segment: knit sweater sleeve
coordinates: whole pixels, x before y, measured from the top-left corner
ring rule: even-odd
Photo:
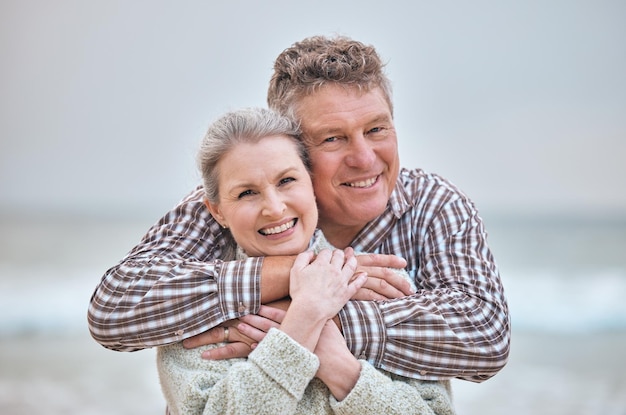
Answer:
[[[305,390],[317,371],[319,360],[281,331],[273,328],[247,359],[238,359],[234,364],[229,361],[209,361],[200,359],[198,350],[185,350],[180,344],[160,348],[158,355],[158,365],[162,388],[171,414],[202,414],[206,415],[221,414],[290,414],[295,413],[298,403],[302,398]]]
[[[336,415],[360,414],[365,415],[393,414],[412,415],[451,415],[455,414],[452,402],[450,387],[448,381],[424,381],[392,375],[376,369],[365,361],[361,360],[361,375],[356,385],[344,400],[339,402],[331,396],[330,405]]]

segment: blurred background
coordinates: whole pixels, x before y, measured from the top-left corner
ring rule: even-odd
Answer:
[[[440,173],[458,185],[476,202],[490,233],[490,244],[498,260],[511,309],[513,336],[510,362],[500,374],[482,384],[454,381],[458,414],[626,414],[626,302],[626,41],[626,3],[620,0],[570,1],[401,1],[396,2],[321,0],[311,3],[241,0],[227,2],[122,0],[0,0],[0,412],[4,414],[162,414],[164,407],[154,366],[154,350],[121,354],[104,349],[88,336],[85,313],[92,292],[105,270],[116,263],[155,221],[200,182],[193,156],[208,124],[227,109],[263,105],[274,58],[284,49],[305,36],[343,34],[375,46],[385,61],[394,89],[395,113],[402,165]]]

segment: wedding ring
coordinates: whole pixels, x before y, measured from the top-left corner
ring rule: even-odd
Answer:
[[[224,342],[228,342],[229,340],[229,329],[230,328],[226,327],[224,329]]]

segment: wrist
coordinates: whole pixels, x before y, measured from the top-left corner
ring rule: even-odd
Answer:
[[[325,323],[327,320],[323,318],[319,318],[307,311],[307,309],[298,306],[298,304],[292,304],[289,308],[280,326],[280,330],[282,331],[311,352],[314,351]]]
[[[354,388],[360,378],[361,368],[361,363],[350,354],[349,356],[339,356],[331,362],[322,365],[318,371],[317,377],[328,387],[334,398],[338,401],[344,400]]]
[[[266,304],[289,296],[289,284],[290,272],[296,257],[294,256],[272,256],[263,258],[261,269],[260,287],[261,295],[261,303]]]
[[[340,315],[337,315],[333,317],[332,320],[338,328],[341,333],[343,333],[342,329],[342,325],[341,320],[339,316]]]

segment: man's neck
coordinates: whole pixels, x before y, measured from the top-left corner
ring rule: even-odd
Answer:
[[[319,223],[319,226],[328,242],[333,246],[338,249],[343,249],[349,246],[352,242],[361,229],[352,227],[337,226],[333,224],[327,224]]]

